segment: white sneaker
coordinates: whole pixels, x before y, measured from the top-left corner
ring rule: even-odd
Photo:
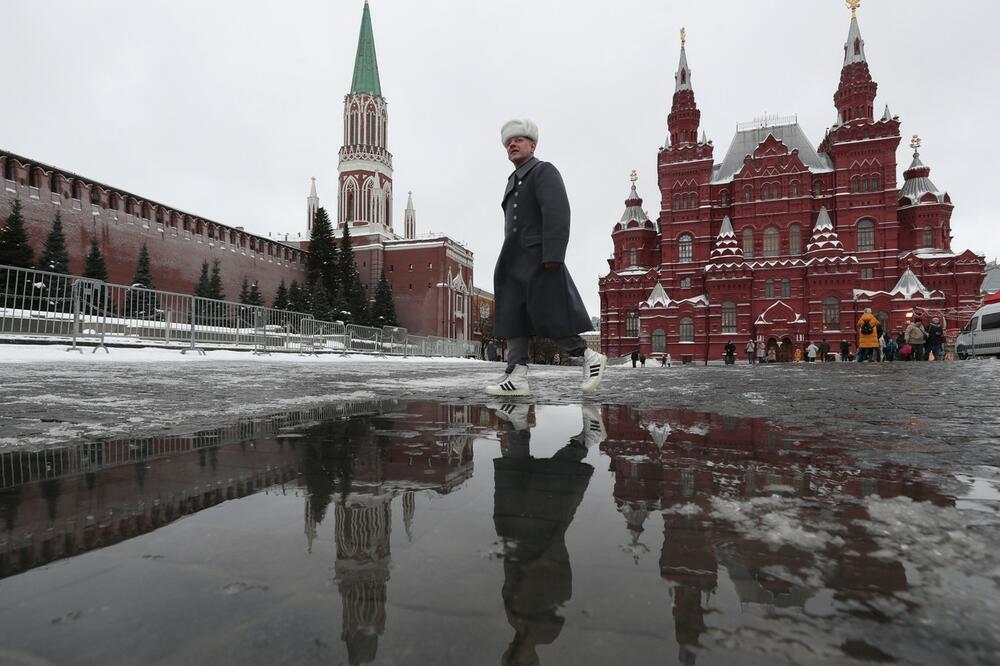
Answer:
[[[583,428],[582,433],[585,445],[588,449],[601,444],[607,437],[607,433],[604,426],[599,406],[594,404],[585,404],[581,405]]]
[[[516,430],[528,430],[528,424],[529,406],[526,404],[515,404],[509,403],[501,404],[493,403],[486,406],[494,411],[499,420],[508,422]]]
[[[495,396],[531,396],[530,387],[527,376],[527,365],[517,365],[514,370],[503,379],[495,384],[491,384],[485,387],[485,393]]]
[[[583,381],[580,388],[585,392],[590,392],[596,390],[602,381],[603,375],[607,360],[606,356],[588,348],[584,353],[583,374]]]

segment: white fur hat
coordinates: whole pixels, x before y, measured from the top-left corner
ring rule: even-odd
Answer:
[[[528,119],[516,119],[509,121],[503,125],[501,132],[502,145],[506,146],[509,140],[515,137],[523,136],[537,143],[539,133],[537,125],[532,121]]]

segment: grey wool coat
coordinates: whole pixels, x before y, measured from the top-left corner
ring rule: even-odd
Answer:
[[[564,261],[570,233],[570,206],[561,174],[552,164],[533,158],[516,170],[509,178],[502,201],[505,218],[505,238],[494,272],[494,291],[496,302],[495,336],[507,338],[538,336],[556,338],[568,337],[593,329],[590,319]],[[559,262],[559,268],[544,269],[543,262]]]

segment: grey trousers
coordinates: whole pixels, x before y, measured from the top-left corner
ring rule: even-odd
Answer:
[[[529,337],[519,337],[507,339],[507,369],[508,374],[514,370],[516,365],[527,365],[529,360]],[[568,337],[552,339],[562,351],[573,357],[583,356],[587,347],[586,342],[578,334]]]

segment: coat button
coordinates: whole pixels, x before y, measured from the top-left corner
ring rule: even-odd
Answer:
[[[517,220],[517,216],[515,214],[513,217],[513,220],[517,221],[515,220]]]
[[[515,192],[515,197],[518,197],[519,196],[519,192]]]
[[[513,233],[516,233],[517,232],[517,228],[515,227],[513,227],[512,230]]]
[[[522,182],[524,181],[518,181],[517,185],[519,186],[524,183]]]
[[[518,204],[516,203],[512,206],[515,208],[519,207],[518,206]]]

